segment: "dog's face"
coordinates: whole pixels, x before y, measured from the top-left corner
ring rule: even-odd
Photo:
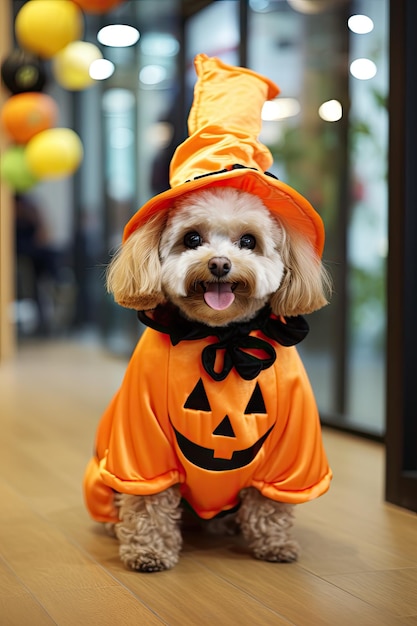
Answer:
[[[267,302],[276,316],[293,316],[310,313],[327,304],[326,291],[330,291],[330,280],[311,243],[303,234],[276,220],[257,196],[229,187],[216,187],[186,194],[167,212],[158,212],[129,236],[110,264],[107,275],[107,287],[120,305],[139,310],[148,310],[170,301],[180,309],[186,317],[213,326],[225,326],[231,323],[251,319]]]
[[[187,317],[212,326],[223,326],[232,322],[250,319],[263,307],[273,293],[277,291],[283,277],[284,265],[279,252],[286,234],[256,196],[230,188],[218,188],[197,192],[185,197],[171,211],[160,240],[159,253],[161,261],[161,285],[168,299],[179,308]]]

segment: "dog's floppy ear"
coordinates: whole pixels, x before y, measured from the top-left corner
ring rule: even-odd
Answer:
[[[319,309],[329,303],[327,298],[331,291],[331,280],[320,259],[313,249],[310,243],[302,234],[286,229],[285,235],[280,253],[285,269],[284,277],[278,290],[271,298],[270,305],[274,314],[281,316],[293,316],[307,314]]]
[[[139,310],[147,310],[152,309],[165,301],[161,288],[161,266],[159,256],[159,244],[161,233],[164,227],[166,219],[165,213],[158,213],[147,222],[130,235],[119,249],[109,265],[107,271],[107,290],[113,294],[116,302],[123,306]]]

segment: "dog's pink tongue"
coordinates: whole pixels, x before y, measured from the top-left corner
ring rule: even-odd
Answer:
[[[235,298],[234,294],[232,291],[232,287],[231,283],[205,283],[206,290],[204,296],[204,300],[209,307],[215,310],[223,310],[228,308],[233,302]]]

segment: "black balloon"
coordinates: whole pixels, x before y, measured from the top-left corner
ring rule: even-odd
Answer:
[[[6,57],[1,66],[1,74],[2,80],[7,89],[13,94],[17,94],[31,91],[40,92],[44,88],[46,81],[46,74],[43,62],[32,54],[20,49],[15,49]]]

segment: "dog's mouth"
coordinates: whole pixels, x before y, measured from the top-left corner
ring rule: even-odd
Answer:
[[[204,293],[203,297],[207,305],[214,310],[220,311],[228,308],[233,303],[235,298],[234,291],[237,285],[236,283],[224,282],[202,282],[200,284],[203,289]]]

